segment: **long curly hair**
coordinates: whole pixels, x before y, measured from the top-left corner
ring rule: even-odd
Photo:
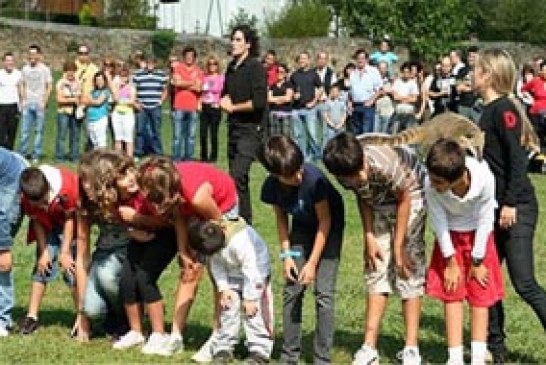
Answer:
[[[79,206],[81,214],[86,215],[92,218],[99,218],[109,221],[113,221],[116,217],[116,207],[120,199],[117,184],[117,180],[125,175],[129,169],[136,169],[132,159],[116,151],[103,149],[97,149],[83,155],[79,167],[80,189],[80,202]]]
[[[145,195],[147,200],[156,206],[155,207],[159,215],[167,215],[173,212],[174,209],[179,206],[182,201],[182,197],[180,192],[181,188],[181,179],[175,166],[170,158],[163,156],[151,156],[143,160],[139,168],[138,179],[138,183]]]

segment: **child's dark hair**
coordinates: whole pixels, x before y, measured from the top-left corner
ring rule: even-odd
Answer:
[[[94,90],[99,89],[97,79],[100,77],[102,77],[104,81],[104,86],[101,88],[104,89],[108,88],[108,80],[105,73],[102,71],[98,71],[93,77],[93,88],[96,89]]]
[[[258,154],[258,158],[264,167],[269,173],[285,177],[293,176],[302,167],[304,160],[303,155],[297,144],[289,137],[282,135],[274,135],[267,140],[262,146]]]
[[[349,176],[357,173],[363,168],[364,155],[362,146],[358,140],[353,134],[346,132],[342,132],[330,140],[326,145],[323,154],[323,161],[329,172],[337,176]]]
[[[139,185],[143,190],[147,192],[147,200],[156,205],[156,208],[159,214],[165,214],[169,213],[180,203],[182,199],[180,191],[181,187],[181,178],[171,159],[164,156],[152,156],[143,160],[139,168]]]
[[[24,170],[21,175],[20,180],[20,187],[22,192],[29,200],[34,201],[39,201],[43,199],[48,193],[50,189],[50,186],[43,172],[39,168],[35,167],[29,167]]]
[[[214,254],[222,249],[225,245],[225,236],[219,224],[209,221],[197,221],[189,224],[188,229],[189,246],[196,251],[209,256]]]
[[[429,173],[446,180],[451,183],[454,182],[464,174],[466,168],[465,165],[465,151],[457,142],[451,139],[441,138],[432,145],[428,153],[426,160],[426,166]]]

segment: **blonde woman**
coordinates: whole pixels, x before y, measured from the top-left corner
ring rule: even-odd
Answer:
[[[483,112],[479,124],[485,135],[484,157],[496,179],[496,200],[498,204],[495,221],[495,239],[500,261],[506,261],[510,279],[516,291],[525,302],[530,305],[541,322],[546,330],[546,292],[537,283],[534,272],[533,239],[537,223],[538,207],[535,192],[526,172],[527,154],[521,143],[521,137],[529,123],[526,115],[519,101],[512,94],[516,80],[516,70],[512,59],[506,51],[498,49],[490,49],[480,52],[474,74],[474,85],[484,101]],[[505,362],[505,351],[504,312],[501,300],[500,301],[489,309],[488,346],[495,364]]]

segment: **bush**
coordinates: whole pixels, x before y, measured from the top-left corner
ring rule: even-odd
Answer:
[[[157,58],[161,60],[167,60],[174,46],[176,38],[176,32],[169,30],[162,30],[154,32],[151,39],[153,55]]]
[[[85,3],[84,3],[81,8],[78,15],[79,19],[79,24],[89,26],[93,25],[93,16],[91,8],[89,4]]]
[[[330,9],[320,2],[312,0],[305,0],[292,3],[283,9],[277,16],[273,16],[272,20],[266,22],[267,35],[272,38],[294,38],[317,37],[323,37],[328,35],[331,17]]]

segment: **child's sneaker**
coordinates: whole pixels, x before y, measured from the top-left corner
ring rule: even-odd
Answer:
[[[201,347],[192,357],[191,359],[195,362],[200,363],[207,363],[212,361],[213,360],[212,351],[212,341],[214,336],[214,332],[208,339]]]
[[[364,345],[355,353],[354,358],[352,365],[378,365],[379,363],[377,350],[373,349],[366,345]]]
[[[175,336],[170,335],[166,347],[166,352],[169,356],[183,352],[184,349],[183,340],[182,336],[179,335]]]
[[[20,333],[23,335],[29,335],[33,333],[38,329],[39,325],[39,324],[38,320],[28,316],[27,316],[21,321],[20,326]]]
[[[233,359],[233,355],[228,351],[220,351],[213,355],[212,357],[212,361],[216,364],[226,364],[230,363]]]
[[[139,345],[143,344],[145,341],[144,336],[140,333],[132,330],[128,331],[125,335],[120,337],[120,339],[113,344],[113,348],[116,349],[125,349]]]
[[[397,358],[401,361],[402,365],[420,365],[421,363],[421,357],[419,353],[419,352],[412,348],[405,348],[405,349],[401,351],[397,354]]]
[[[143,354],[151,355],[170,356],[171,354],[168,347],[169,343],[170,336],[168,335],[154,332],[149,336],[148,340],[141,350]]]

